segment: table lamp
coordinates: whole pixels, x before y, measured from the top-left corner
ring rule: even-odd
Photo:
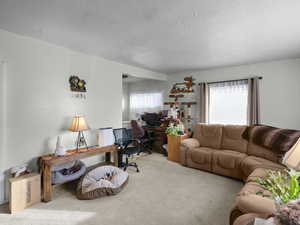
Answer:
[[[288,167],[298,171],[300,170],[300,137],[298,140],[293,146],[284,156],[282,163]]]
[[[70,131],[74,132],[78,132],[78,136],[76,146],[77,144],[77,146],[76,150],[78,151],[80,144],[80,143],[84,143],[87,149],[88,149],[88,147],[82,131],[89,130],[89,128],[87,124],[84,116],[74,116],[72,120],[72,123],[69,129]]]

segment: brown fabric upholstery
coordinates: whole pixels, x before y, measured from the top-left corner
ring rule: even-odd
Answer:
[[[251,224],[251,216],[257,213],[261,216],[266,216],[274,211],[274,201],[269,198],[272,195],[256,182],[258,177],[265,177],[268,169],[279,170],[286,169],[283,165],[279,163],[279,159],[278,155],[268,149],[253,144],[252,139],[252,134],[250,131],[250,142],[243,140],[242,133],[246,130],[247,126],[219,125],[196,124],[194,132],[194,139],[187,139],[183,141],[180,148],[181,152],[181,164],[190,167],[212,172],[218,174],[235,178],[242,179],[247,182],[238,194],[230,214],[230,225],[236,221],[237,225],[249,225],[244,223],[249,222]],[[257,195],[259,192],[263,196]],[[252,213],[244,216],[242,215]]]
[[[247,127],[248,126],[229,125],[227,125],[223,127],[222,143],[221,148],[222,149],[234,150],[242,153],[246,153],[247,151],[247,146],[248,142],[244,139],[242,137],[243,132],[244,132]]]
[[[258,178],[262,178],[262,179],[266,178],[267,174],[270,169],[262,168],[258,168],[256,169],[247,177],[246,182],[257,182]],[[281,168],[279,169],[275,168],[271,170],[284,170]]]
[[[250,140],[249,133],[251,136],[252,142],[258,145],[269,149],[278,154],[284,155],[292,146],[296,143],[300,136],[300,131],[298,130],[285,129],[262,125],[255,125],[257,126],[253,126],[246,128],[248,129],[244,132],[243,136],[246,140]]]
[[[216,149],[220,149],[221,145],[222,137],[222,131],[223,125],[212,125],[202,124],[200,123],[196,125],[195,138],[197,138],[199,141],[201,145],[201,147],[207,147]]]
[[[241,179],[243,175],[241,170],[240,169],[239,170],[241,161],[247,156],[246,154],[230,150],[224,150],[220,151],[215,151],[213,155],[212,171],[215,173],[240,179]]]
[[[251,156],[256,156],[262,158],[267,159],[274,162],[279,162],[279,156],[275,153],[270,150],[260,146],[256,145],[252,142],[249,142],[248,145],[248,150],[247,154]]]
[[[243,172],[245,177],[248,177],[255,169],[259,168],[274,169],[279,168],[283,168],[285,167],[281,165],[273,162],[269,160],[253,156],[247,156],[241,163],[241,169]]]
[[[254,195],[258,193],[261,193],[262,196],[269,196],[272,194],[266,190],[260,185],[258,184],[260,183],[254,182],[249,182],[247,183],[246,183],[237,195],[238,196],[243,196],[251,194],[255,194]]]
[[[244,213],[255,213],[267,216],[274,214],[276,212],[276,208],[274,200],[270,199],[271,198],[264,197],[254,194],[251,194],[247,195],[239,196],[237,199],[237,204],[239,209]]]
[[[191,167],[208,171],[210,171],[212,170],[211,166],[212,162],[212,155],[215,150],[210,148],[202,147],[198,148],[195,148],[188,151],[187,152],[187,164]]]
[[[188,148],[186,147],[181,145],[180,148],[180,161],[181,165],[186,166],[187,166],[187,154]]]

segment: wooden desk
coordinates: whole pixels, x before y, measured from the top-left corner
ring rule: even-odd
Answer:
[[[166,128],[167,127],[157,127],[145,126],[144,129],[150,133],[153,133],[154,135],[154,137],[153,150],[159,153],[165,154],[166,156],[166,152],[164,148],[163,149],[163,145],[167,143],[167,136],[165,132]]]
[[[79,151],[73,150],[69,150],[67,155],[61,156],[57,156],[52,154],[41,156],[39,160],[42,177],[42,199],[45,203],[52,200],[52,191],[53,187],[52,182],[52,175],[51,168],[54,166],[66,164],[73,161],[86,158],[105,153],[105,161],[107,164],[111,164],[111,153],[113,154],[114,164],[116,166],[118,166],[118,153],[117,146],[113,145],[112,146],[102,147],[89,147],[88,149],[84,148],[77,150]]]

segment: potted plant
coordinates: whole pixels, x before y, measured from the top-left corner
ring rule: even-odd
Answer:
[[[276,203],[277,209],[275,216],[267,220],[266,225],[300,225],[300,187],[298,179],[300,178],[300,172],[291,169],[284,171],[268,171],[266,179],[258,178],[258,183],[262,185],[264,189],[268,190],[271,194],[271,196]],[[256,194],[261,194],[260,192]]]
[[[177,136],[181,134],[182,132],[179,126],[178,125],[170,124],[166,129],[166,131],[165,131],[167,135],[173,136]]]

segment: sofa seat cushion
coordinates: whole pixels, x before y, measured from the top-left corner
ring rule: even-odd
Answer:
[[[247,126],[235,125],[225,125],[223,128],[222,142],[221,149],[227,149],[236,151],[244,153],[248,152],[247,151],[247,144],[248,142],[244,139],[242,137],[243,132],[246,130]]]
[[[218,150],[213,153],[212,170],[214,172],[218,174],[233,177],[239,179],[241,179],[243,174],[242,173],[240,169],[240,164],[243,159],[248,156],[246,154],[230,150]]]
[[[197,148],[189,149],[186,154],[186,157],[187,165],[194,168],[201,169],[208,171],[211,171],[212,157],[213,152],[217,151],[217,150],[210,148],[204,147],[201,147]]]
[[[241,168],[243,172],[245,177],[248,177],[254,170],[258,168],[273,169],[282,169],[286,168],[284,166],[266,159],[253,156],[247,156],[241,163]]]
[[[228,169],[239,169],[239,168],[241,161],[248,155],[239,152],[228,150],[222,150],[218,151],[215,151],[213,155],[213,163],[223,168]]]
[[[201,148],[202,147],[207,147],[216,149],[220,149],[221,146],[222,136],[223,125],[211,125],[198,123],[195,128],[194,137],[195,138],[199,140]]]
[[[205,147],[201,147],[199,148],[195,148],[190,151],[191,153],[191,159],[195,162],[201,164],[205,164],[211,162],[212,157],[212,153],[216,150],[209,148]]]

